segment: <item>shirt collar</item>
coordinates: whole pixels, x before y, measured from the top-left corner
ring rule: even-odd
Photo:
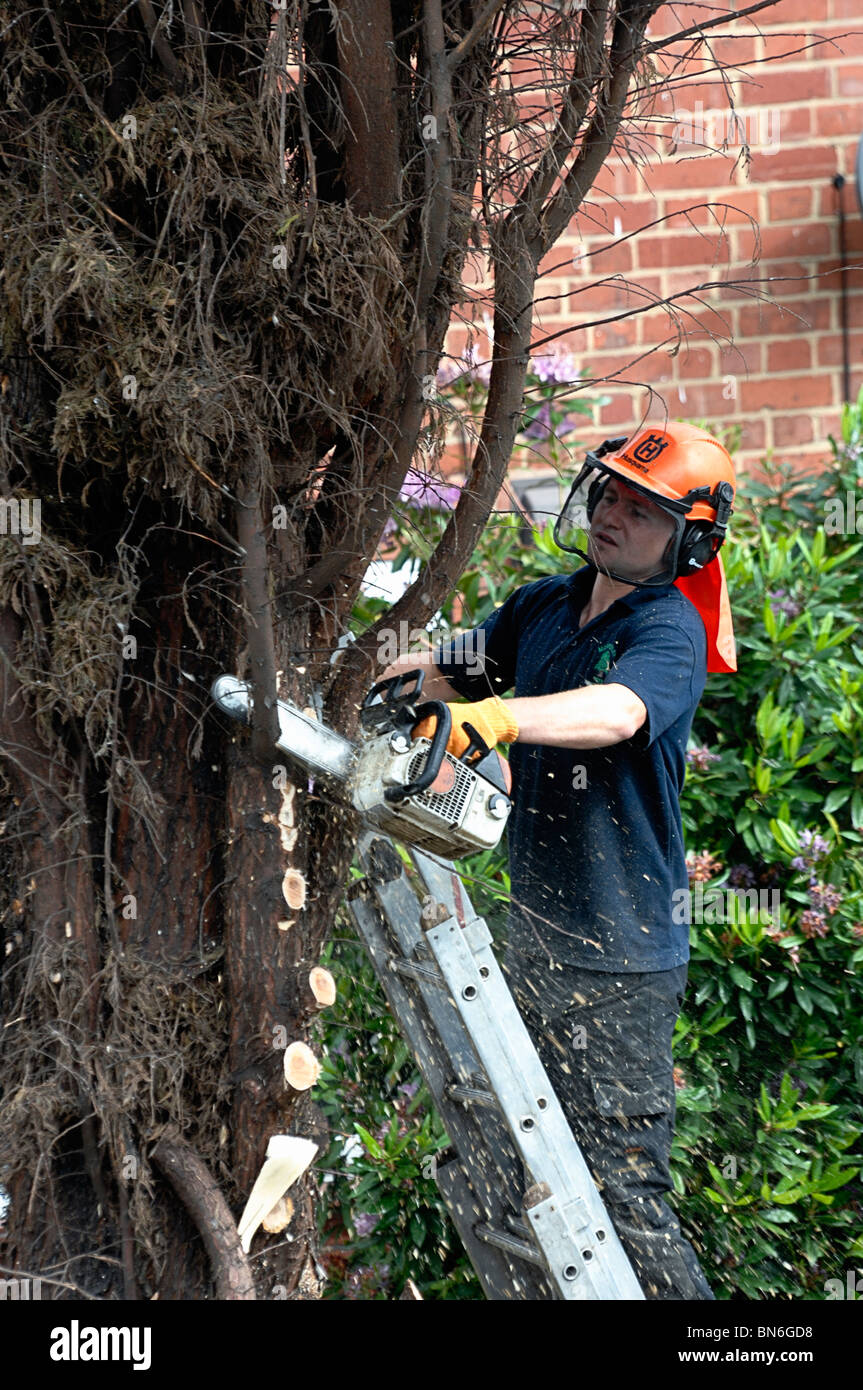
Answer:
[[[589,598],[597,572],[595,566],[586,563],[569,577],[569,591],[571,597],[580,613]],[[606,617],[620,604],[632,610],[667,593],[674,585],[668,585],[653,587],[636,587],[629,593],[617,599],[600,617]]]

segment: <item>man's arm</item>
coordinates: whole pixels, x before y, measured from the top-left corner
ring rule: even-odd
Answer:
[[[642,700],[626,686],[614,683],[587,686],[577,689],[543,696],[518,698],[504,701],[519,730],[517,742],[567,748],[586,749],[606,747],[632,738],[647,720],[647,709]]]
[[[642,700],[625,685],[606,683],[543,696],[514,698],[502,702],[519,727],[518,742],[549,746],[589,749],[610,746],[633,737],[647,720],[647,709]],[[447,703],[456,703],[461,698],[440,673],[431,656],[426,654],[401,656],[383,672],[381,679],[397,675],[418,667],[427,672],[422,693],[424,698],[442,700]]]
[[[438,700],[448,703],[454,703],[462,698],[441,674],[430,654],[409,654],[398,658],[384,670],[379,679],[386,679],[417,668],[426,672],[422,692],[422,700]]]

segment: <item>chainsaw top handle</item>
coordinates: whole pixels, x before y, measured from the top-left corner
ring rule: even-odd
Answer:
[[[387,801],[400,801],[426,790],[436,779],[444,759],[452,727],[452,718],[447,705],[440,701],[428,701],[405,712],[405,717],[399,721],[402,729],[410,737],[414,725],[433,714],[436,718],[436,725],[424,766],[418,777],[400,787],[387,787],[383,793]]]

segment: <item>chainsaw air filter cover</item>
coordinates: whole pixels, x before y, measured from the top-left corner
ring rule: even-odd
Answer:
[[[384,734],[367,740],[361,750],[349,790],[352,803],[371,822],[394,837],[450,859],[494,847],[499,841],[511,808],[511,801],[499,788],[469,765],[446,752],[432,787],[394,802],[386,797],[387,789],[414,784],[423,772],[432,746],[430,740],[420,737],[409,743],[402,737]],[[433,790],[442,785],[446,790]]]

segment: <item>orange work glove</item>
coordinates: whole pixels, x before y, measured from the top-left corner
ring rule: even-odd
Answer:
[[[496,695],[478,702],[453,704],[447,705],[452,718],[452,728],[446,750],[459,758],[470,745],[470,736],[462,727],[462,721],[470,722],[492,750],[500,742],[510,743],[518,738],[519,728],[510,713],[507,704]],[[424,737],[432,739],[437,721],[430,715],[418,723],[412,731],[412,738]]]

